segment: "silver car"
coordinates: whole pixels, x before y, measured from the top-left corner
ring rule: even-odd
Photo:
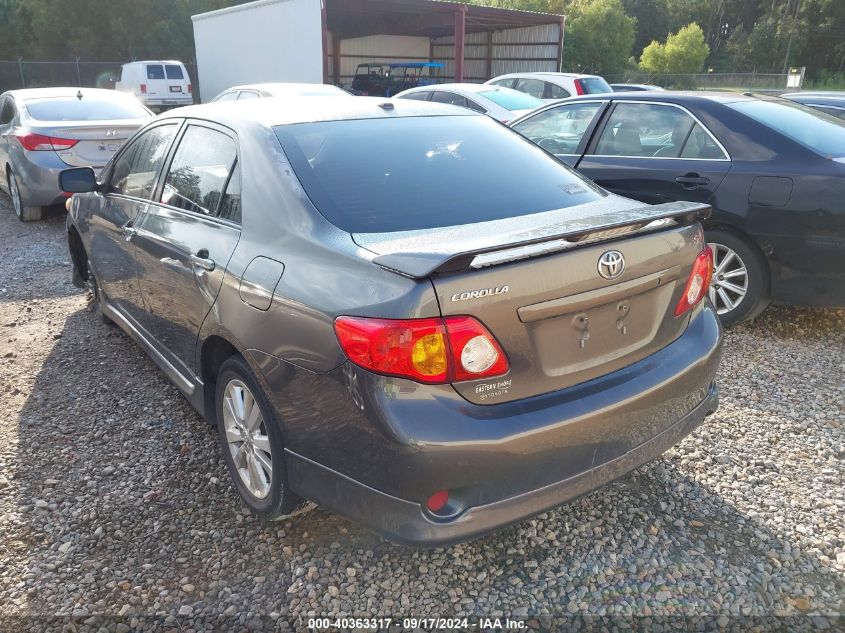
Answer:
[[[242,100],[276,97],[320,97],[353,96],[352,94],[336,86],[328,84],[304,83],[259,83],[253,84],[233,86],[217,95],[211,102]]]
[[[8,91],[0,95],[0,187],[9,193],[16,214],[21,221],[41,220],[44,207],[62,203],[69,196],[59,189],[58,173],[65,168],[77,166],[92,166],[97,172],[137,129],[148,122],[155,115],[133,97],[110,90],[79,88],[45,88]]]

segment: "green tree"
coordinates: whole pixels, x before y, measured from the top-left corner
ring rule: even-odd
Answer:
[[[626,14],[620,0],[577,0],[569,6],[563,56],[565,69],[602,74],[611,74],[621,72],[626,68],[626,64],[634,43],[635,31],[635,20]]]
[[[680,29],[677,33],[669,35],[665,43],[653,42],[644,49],[640,64],[643,71],[656,74],[668,73],[669,74],[696,73],[701,71],[710,52],[701,27],[694,22]]]
[[[667,0],[622,0],[625,13],[636,20],[636,29],[633,53],[635,57],[639,57],[646,46],[652,41],[665,39],[669,32],[669,13]]]

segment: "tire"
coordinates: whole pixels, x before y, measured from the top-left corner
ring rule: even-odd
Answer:
[[[265,520],[273,520],[292,514],[303,505],[303,501],[289,490],[281,429],[272,407],[249,367],[241,356],[235,355],[224,361],[218,373],[216,385],[215,410],[219,437],[224,457],[231,477],[242,499],[254,514]],[[261,419],[250,416],[250,398],[253,407],[257,407]],[[249,419],[255,420],[253,427],[249,426]],[[271,468],[268,474],[267,465]]]
[[[101,322],[105,324],[113,324],[113,321],[103,312],[102,303],[102,292],[99,286],[96,276],[90,266],[90,262],[86,260],[88,279],[92,294],[93,300],[93,309],[97,314]]]
[[[7,185],[9,193],[15,213],[19,220],[26,222],[41,220],[44,214],[43,207],[37,206],[24,206],[17,182],[17,179],[11,167],[8,167],[6,176],[7,180]]]
[[[765,257],[758,247],[749,240],[729,229],[712,229],[706,231],[706,240],[714,253],[714,274],[710,290],[710,298],[723,325],[727,327],[752,319],[759,315],[769,304],[770,273]]]

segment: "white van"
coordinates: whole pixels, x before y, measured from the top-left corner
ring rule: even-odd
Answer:
[[[122,66],[120,79],[115,86],[115,90],[131,93],[148,108],[159,111],[171,108],[193,104],[193,98],[191,80],[183,63],[179,61],[154,61],[150,60],[127,63]]]

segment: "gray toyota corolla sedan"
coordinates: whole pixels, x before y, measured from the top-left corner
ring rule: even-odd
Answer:
[[[699,222],[709,208],[688,203],[649,206],[606,193],[490,117],[445,105],[374,98],[315,99],[190,106],[160,116],[131,139],[96,179],[91,169],[65,170],[62,188],[75,192],[67,222],[76,281],[89,283],[102,315],[129,333],[207,419],[217,426],[228,468],[243,499],[256,514],[269,519],[293,512],[306,498],[346,515],[399,542],[434,545],[463,540],[549,509],[607,483],[658,456],[694,429],[717,405],[715,374],[721,350],[721,328],[706,295],[712,262]]]
[[[41,220],[44,207],[64,202],[67,196],[58,186],[58,173],[70,166],[91,166],[98,169],[107,163],[123,142],[151,119],[154,114],[132,97],[112,90],[81,88],[38,88],[8,91],[0,95],[0,185],[9,193],[15,213],[21,221]]]

